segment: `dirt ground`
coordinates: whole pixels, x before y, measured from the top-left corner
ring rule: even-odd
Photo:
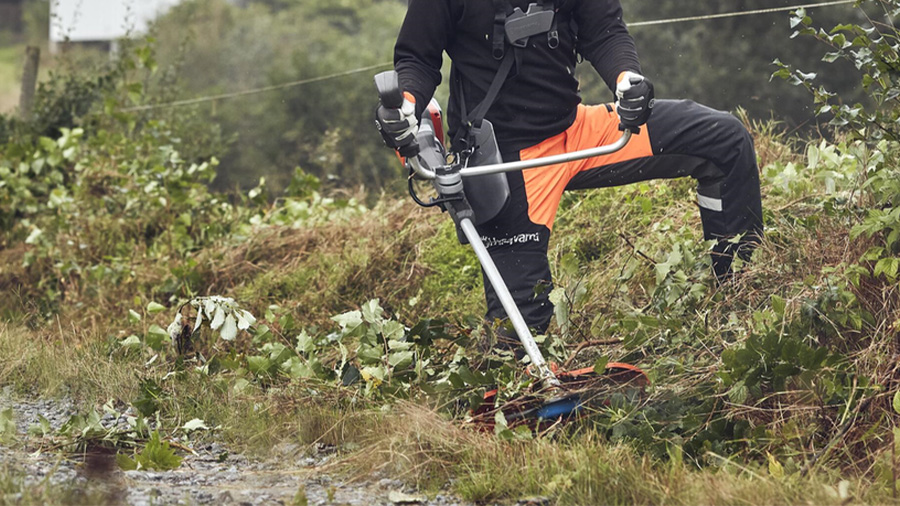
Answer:
[[[435,506],[453,506],[467,504],[447,495],[426,496],[418,493],[396,480],[374,476],[370,481],[349,483],[341,480],[324,470],[334,457],[326,447],[312,453],[293,444],[273,449],[273,457],[266,463],[230,453],[223,444],[207,443],[195,446],[188,443],[178,452],[183,458],[181,466],[173,471],[122,471],[116,464],[114,454],[98,452],[86,456],[65,454],[51,448],[39,438],[27,435],[28,429],[43,416],[55,431],[78,410],[70,401],[13,398],[9,393],[0,393],[0,411],[13,408],[18,442],[7,446],[0,445],[0,476],[4,468],[24,478],[20,490],[7,493],[0,488],[0,504],[17,504],[27,488],[45,484],[75,490],[84,497],[105,498],[104,502],[136,506],[169,504],[302,505],[378,505],[417,504]],[[104,427],[125,424],[124,418],[108,414],[100,420]]]

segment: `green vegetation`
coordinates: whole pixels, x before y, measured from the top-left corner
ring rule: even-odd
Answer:
[[[534,383],[510,352],[492,347],[493,329],[481,322],[482,292],[479,267],[444,215],[417,208],[403,196],[342,187],[298,168],[272,188],[257,179],[248,189],[225,191],[211,185],[234,142],[223,126],[240,118],[235,111],[215,123],[197,108],[134,109],[176,97],[185,70],[203,74],[191,61],[219,61],[188,50],[173,65],[162,57],[173,37],[126,46],[119,61],[91,64],[88,71],[60,70],[42,84],[32,118],[0,117],[0,377],[0,385],[20,395],[69,396],[86,408],[55,433],[40,425],[29,435],[15,433],[14,412],[0,410],[0,440],[6,445],[57,437],[63,450],[98,445],[116,452],[120,467],[167,469],[180,465],[174,438],[221,438],[235,450],[263,456],[280,442],[334,445],[347,473],[385,472],[432,492],[446,486],[469,501],[504,502],[539,494],[559,504],[639,504],[896,503],[896,438],[900,416],[895,344],[900,329],[900,195],[894,76],[898,31],[880,21],[819,32],[806,12],[797,12],[793,25],[835,47],[825,60],[850,59],[870,100],[854,106],[818,85],[814,76],[784,64],[775,74],[812,91],[818,108],[836,127],[834,139],[808,142],[784,134],[778,123],[748,120],[760,155],[767,238],[733,283],[714,285],[689,181],[648,183],[564,197],[550,250],[557,281],[555,323],[540,343],[547,355],[568,369],[628,361],[646,370],[652,382],[647,391],[611,390],[582,420],[537,434],[499,421],[493,431],[480,431],[466,419],[488,388],[499,384],[501,402],[530,391]],[[293,9],[308,9],[340,34],[368,24],[344,25],[343,10],[389,16],[394,2],[350,2],[339,9],[269,2],[255,16],[237,17],[233,7],[213,2],[184,4],[224,28],[259,21],[258,32],[283,30]],[[297,127],[321,153],[320,166],[356,170],[366,163],[342,151],[355,120],[342,108],[326,118],[296,113],[310,121],[336,119],[331,134],[311,124]],[[23,502],[70,502],[69,490],[27,488],[19,473],[0,470],[0,494],[23,492]],[[132,406],[134,423],[121,433],[100,427],[96,406]],[[896,11],[900,4],[893,0],[863,2]],[[250,115],[280,108],[264,101]],[[347,92],[371,100],[369,86]],[[366,119],[366,142],[378,143]],[[238,47],[247,41],[236,37],[224,46]]]
[[[5,112],[12,111],[18,104],[18,98],[21,84],[18,77],[20,73],[22,55],[24,54],[23,46],[14,45],[12,46],[0,47],[0,112]]]

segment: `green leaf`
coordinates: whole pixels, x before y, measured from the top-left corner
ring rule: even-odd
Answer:
[[[157,314],[161,312],[166,310],[166,307],[158,303],[154,302],[151,302],[147,305],[146,309],[149,314]]]
[[[156,336],[163,338],[168,339],[170,338],[169,334],[166,330],[155,324],[152,324],[148,330],[148,334]]]
[[[340,314],[342,315],[333,316],[331,319],[339,324],[343,332],[351,332],[362,324],[363,320],[361,311],[356,310]]]
[[[368,383],[372,383],[376,386],[381,384],[384,380],[386,376],[386,372],[384,366],[377,366],[373,367],[366,367],[359,371],[363,379]]]
[[[605,373],[609,359],[608,357],[600,357],[595,363],[593,367],[594,372],[601,375]]]
[[[471,386],[475,386],[480,385],[481,382],[477,376],[468,367],[463,365],[459,367],[458,371],[459,377],[467,384]]]
[[[410,349],[414,346],[414,343],[405,341],[393,340],[388,341],[388,348],[393,351],[406,351]]]
[[[5,444],[13,442],[16,438],[17,430],[14,417],[13,408],[6,408],[0,412],[0,443]]]
[[[405,335],[405,327],[400,323],[393,320],[385,321],[382,327],[382,334],[385,340],[394,341],[401,341]]]
[[[308,353],[312,352],[315,348],[315,343],[312,337],[308,334],[306,330],[303,330],[297,337],[297,342],[296,351],[299,353]]]
[[[251,356],[247,358],[248,370],[257,375],[257,376],[268,375],[273,363],[266,357],[260,356]]]
[[[120,342],[120,346],[124,348],[138,348],[141,346],[141,342],[137,335],[130,335],[125,339]]]
[[[772,307],[776,314],[783,317],[785,314],[786,304],[785,300],[781,297],[776,295],[771,295],[771,301]]]
[[[565,288],[557,286],[552,289],[549,296],[549,300],[553,304],[554,310],[554,316],[556,316],[557,324],[564,334],[570,325],[569,310],[566,298]]]
[[[747,399],[749,395],[749,391],[747,387],[743,381],[737,381],[727,393],[728,396],[731,401],[736,404],[743,404]]]
[[[41,437],[46,436],[52,433],[52,427],[49,421],[42,415],[38,415],[38,423],[30,425],[28,429],[28,434],[32,436]]]
[[[203,420],[195,418],[185,423],[181,428],[184,432],[190,432],[198,430],[210,430]]]
[[[126,455],[121,453],[117,453],[115,459],[117,464],[121,470],[126,471],[132,471],[137,470],[138,466],[137,462],[131,458]]]
[[[378,324],[383,322],[383,310],[378,299],[373,299],[362,305],[362,316],[365,321],[372,324]]]
[[[364,364],[380,364],[383,357],[383,352],[382,348],[365,345],[361,345],[357,351],[357,358]]]
[[[129,309],[128,313],[128,317],[130,322],[135,324],[140,322],[142,318],[140,314],[135,311],[131,309]]]
[[[898,390],[893,397],[892,402],[892,406],[893,408],[896,413],[900,414],[900,390]]]
[[[295,379],[306,378],[311,378],[315,376],[315,371],[299,357],[292,357],[281,366],[282,370],[287,373],[290,377]]]
[[[153,431],[148,442],[142,451],[134,458],[139,468],[164,471],[176,469],[180,466],[182,460],[170,446],[168,442],[161,440],[158,431]]]
[[[150,416],[156,412],[159,408],[159,400],[163,393],[161,388],[154,380],[146,380],[141,382],[140,387],[140,393],[137,399],[132,403],[143,416]]]
[[[252,383],[246,379],[242,378],[236,379],[232,388],[235,393],[241,394],[247,391],[252,387]]]
[[[774,456],[767,452],[768,464],[768,470],[770,474],[776,479],[780,479],[784,478],[785,474],[782,464],[778,462]]]
[[[414,352],[410,351],[403,351],[399,352],[395,352],[390,354],[388,360],[389,365],[398,369],[403,369],[410,366],[412,364],[414,357]]]

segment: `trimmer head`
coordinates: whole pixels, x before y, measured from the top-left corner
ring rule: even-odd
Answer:
[[[558,423],[571,421],[579,418],[590,412],[591,408],[596,409],[609,404],[610,394],[628,389],[643,390],[649,383],[649,379],[644,371],[630,364],[612,362],[607,364],[605,371],[599,375],[592,367],[555,374],[561,385],[551,391],[545,390],[497,405],[498,397],[498,389],[486,391],[482,404],[471,413],[472,422],[479,429],[488,431],[494,429],[496,413],[501,410],[509,427],[527,426],[536,431],[540,431]]]

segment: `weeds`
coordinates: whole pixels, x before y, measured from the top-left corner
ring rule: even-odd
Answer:
[[[898,302],[892,146],[845,141],[809,145],[801,156],[770,124],[758,130],[757,142],[770,163],[762,168],[768,237],[733,282],[718,287],[710,278],[707,242],[701,241],[691,182],[647,183],[564,198],[550,249],[557,280],[555,325],[539,340],[546,356],[569,367],[602,367],[610,361],[631,361],[647,371],[652,386],[641,396],[613,391],[579,422],[534,434],[497,425],[499,437],[474,430],[465,420],[491,387],[500,387],[499,403],[532,391],[534,381],[510,352],[489,347],[491,332],[481,320],[480,271],[444,216],[429,215],[387,195],[367,209],[364,194],[324,194],[316,180],[298,169],[285,195],[269,202],[263,186],[228,196],[208,189],[216,158],[195,156],[162,118],[98,114],[92,99],[77,125],[58,125],[58,135],[15,139],[0,160],[4,178],[0,208],[0,289],[13,295],[0,301],[0,384],[23,394],[70,396],[87,408],[58,435],[70,446],[104,443],[116,449],[124,467],[165,468],[177,465],[179,449],[171,437],[221,437],[236,450],[263,455],[282,442],[335,448],[350,469],[402,477],[428,490],[447,487],[477,502],[506,501],[527,495],[548,496],[562,504],[625,503],[830,503],[887,501],[893,488],[894,450]],[[133,71],[152,72],[148,53],[95,90],[116,104],[136,100]],[[135,422],[124,435],[97,426],[94,405],[130,406]],[[9,441],[12,414],[3,414],[0,437]]]

